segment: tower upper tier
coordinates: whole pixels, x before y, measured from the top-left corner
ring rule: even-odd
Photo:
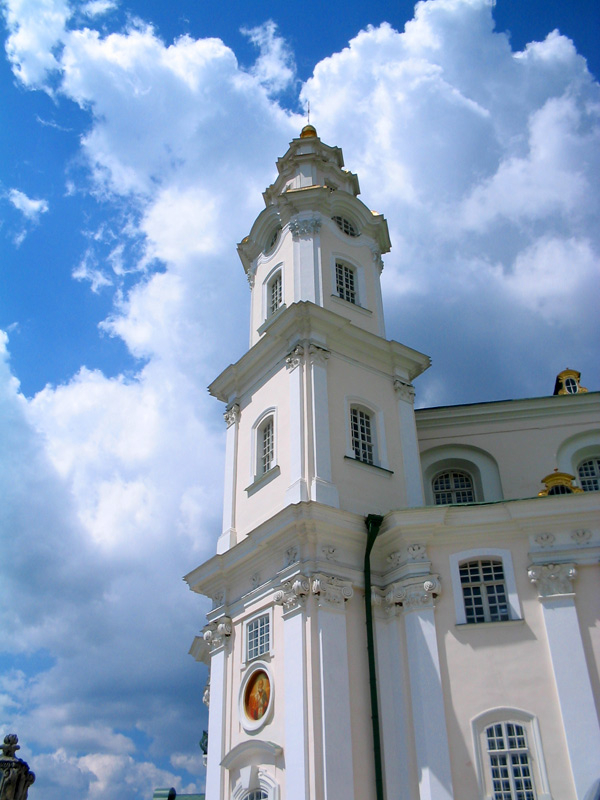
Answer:
[[[323,144],[312,126],[306,125],[299,137],[292,141],[286,154],[277,161],[278,178],[263,194],[266,207],[258,216],[250,232],[237,247],[252,290],[250,329],[250,345],[256,343],[283,309],[296,302],[309,301],[347,317],[354,324],[377,335],[385,336],[380,284],[381,256],[391,248],[387,223],[383,215],[371,211],[358,199],[359,185],[357,176],[343,168],[342,149]]]

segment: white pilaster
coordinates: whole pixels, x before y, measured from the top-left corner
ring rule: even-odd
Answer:
[[[433,595],[440,592],[439,581],[436,576],[429,576],[404,586],[403,606],[405,610],[406,642],[408,657],[416,754],[419,777],[419,800],[452,800],[453,794],[449,751],[434,614]]]
[[[309,357],[311,384],[312,449],[313,453],[313,474],[310,493],[311,500],[339,508],[339,497],[337,489],[332,482],[331,463],[331,452],[327,379],[327,360],[330,352],[312,343],[309,347]]]
[[[227,643],[232,630],[230,617],[222,617],[217,622],[210,623],[204,630],[204,638],[211,650],[210,673],[210,699],[208,733],[207,771],[206,784],[206,797],[212,800],[222,800],[225,796],[224,771],[220,764],[225,754],[226,687]]]
[[[318,597],[318,624],[321,697],[324,786],[323,800],[354,800],[354,789],[350,705],[350,690],[345,603],[354,593],[349,582],[318,574],[313,580],[312,590]]]
[[[381,598],[384,607],[375,614],[375,638],[381,736],[385,793],[386,799],[407,798],[411,796],[410,769],[408,739],[407,710],[404,692],[405,687],[402,672],[403,663],[400,642],[400,636],[396,606],[386,598]]]
[[[316,217],[306,219],[295,218],[291,221],[289,226],[293,239],[294,285],[294,302],[308,301],[322,306],[322,294],[320,270],[320,237],[319,232],[321,225],[321,220]]]
[[[286,797],[290,800],[308,800],[309,795],[308,774],[308,749],[309,734],[307,727],[306,669],[305,614],[305,596],[309,593],[310,583],[306,576],[298,575],[283,584],[282,589],[275,594],[274,601],[283,607],[284,631],[284,702],[285,712],[284,727],[285,733]]]
[[[286,493],[286,504],[292,504],[309,500],[305,469],[305,456],[304,447],[305,435],[304,412],[304,347],[298,344],[287,358],[286,362],[289,374],[290,398],[290,422],[289,426],[290,446],[290,484]]]
[[[222,532],[217,543],[217,554],[223,553],[235,545],[236,541],[235,519],[236,513],[236,489],[238,436],[240,413],[240,406],[235,403],[228,407],[224,415],[227,426],[225,461],[225,470]]]
[[[397,397],[403,462],[406,493],[408,507],[419,507],[424,505],[424,492],[422,479],[421,466],[414,410],[414,389],[412,384],[396,379],[394,385]]]
[[[589,800],[596,797],[600,784],[600,728],[576,611],[572,582],[576,576],[575,564],[543,564],[529,567],[528,572],[531,581],[537,585],[542,606],[545,626],[575,787],[578,800]]]

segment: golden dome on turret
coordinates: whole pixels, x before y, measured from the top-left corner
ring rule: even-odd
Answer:
[[[310,124],[306,124],[303,128],[300,134],[300,138],[308,138],[317,137],[317,133],[315,127]]]

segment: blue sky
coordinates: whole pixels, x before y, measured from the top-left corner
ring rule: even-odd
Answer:
[[[590,390],[600,386],[597,340],[599,138],[599,10],[594,2],[431,0],[424,3],[316,4],[225,4],[44,0],[5,0],[0,85],[0,449],[0,521],[4,552],[0,590],[3,637],[0,659],[0,716],[4,730],[17,730],[39,778],[35,788],[45,800],[63,798],[66,787],[84,800],[149,797],[154,785],[203,788],[198,742],[206,723],[201,698],[205,673],[186,653],[206,608],[182,584],[181,577],[213,552],[220,525],[223,448],[222,410],[204,387],[248,346],[248,288],[235,249],[262,208],[261,192],[275,177],[275,162],[302,126],[307,102],[322,140],[343,148],[347,168],[358,173],[364,202],[388,218],[393,248],[385,258],[383,286],[388,336],[433,356],[433,366],[416,384],[418,405],[437,405],[550,394],[558,371],[577,367]]]

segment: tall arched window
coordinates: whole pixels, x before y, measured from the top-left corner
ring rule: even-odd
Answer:
[[[468,473],[460,471],[449,470],[439,474],[433,479],[432,484],[434,499],[436,505],[470,503],[475,501],[475,497],[472,478]]]
[[[269,282],[267,290],[268,294],[267,303],[268,301],[268,316],[272,316],[279,308],[282,304],[283,298],[282,279],[282,275],[281,271],[278,271]]]
[[[511,722],[498,722],[487,727],[485,731],[491,776],[492,792],[492,800],[536,800],[531,765],[531,761],[524,726]]]
[[[275,443],[274,420],[273,416],[268,416],[261,425],[258,431],[257,451],[258,457],[258,475],[264,474],[270,470],[274,465],[275,461]]]
[[[365,409],[353,405],[350,410],[351,445],[356,459],[368,464],[375,464],[374,439],[375,432],[371,414]]]
[[[586,460],[579,464],[577,471],[581,488],[585,491],[596,491],[600,490],[600,458],[592,458]]]
[[[268,800],[268,795],[265,791],[261,789],[256,789],[258,790],[253,790],[244,796],[243,800]]]
[[[355,270],[349,265],[341,261],[336,260],[335,267],[336,289],[337,294],[340,298],[353,304],[357,304],[357,291]]]

